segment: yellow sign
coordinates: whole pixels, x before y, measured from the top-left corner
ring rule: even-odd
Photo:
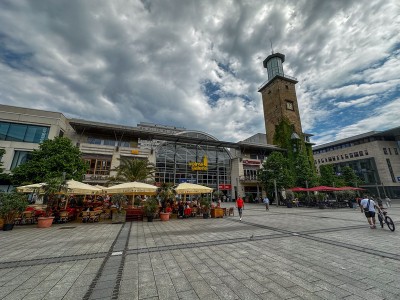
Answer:
[[[139,150],[131,150],[131,154],[139,154]]]
[[[207,171],[208,169],[208,159],[206,155],[203,156],[203,161],[201,162],[189,162],[189,166],[191,167],[192,171]]]

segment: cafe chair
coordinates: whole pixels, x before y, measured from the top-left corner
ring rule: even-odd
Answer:
[[[90,211],[89,214],[89,222],[98,222],[99,220],[100,215],[101,211],[100,213],[97,211]]]
[[[230,207],[228,213],[229,216],[232,216],[230,215],[234,216],[234,207]]]
[[[68,212],[66,211],[61,211],[59,217],[59,221],[60,223],[64,223],[68,222]]]
[[[111,209],[103,209],[101,216],[102,216],[103,220],[110,219],[111,217]]]
[[[82,222],[85,223],[89,221],[89,212],[85,211],[82,211]]]
[[[24,224],[32,224],[34,223],[34,219],[33,212],[31,211],[24,211],[22,214],[22,218],[21,223]]]

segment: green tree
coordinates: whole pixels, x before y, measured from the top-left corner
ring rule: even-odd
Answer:
[[[2,159],[3,155],[6,153],[5,149],[0,149],[0,184],[5,185],[10,185],[11,183],[11,178],[9,174],[5,173],[4,172],[3,164]]]
[[[46,200],[47,198],[46,216],[51,216],[53,207],[57,204],[58,206],[58,201],[59,199],[62,195],[67,193],[68,189],[65,177],[63,176],[59,176],[61,177],[53,177],[46,179],[46,183],[43,187],[43,188],[45,195]]]
[[[62,177],[65,172],[65,179],[74,179],[80,181],[85,173],[88,167],[82,159],[80,149],[73,145],[70,139],[63,137],[57,137],[52,140],[47,140],[40,144],[39,149],[32,151],[31,159],[12,170],[13,183],[17,185],[42,182],[52,178]]]
[[[315,174],[308,158],[304,152],[299,152],[295,158],[295,163],[294,167],[296,180],[296,185],[302,187],[306,187],[307,184],[309,188],[317,185],[318,181],[316,174]]]
[[[342,167],[342,173],[341,177],[343,181],[344,185],[349,186],[359,186],[357,185],[361,183],[361,181],[355,173],[353,169],[351,167],[347,166],[346,165],[343,169]]]
[[[258,173],[258,180],[261,181],[264,187],[268,191],[274,191],[274,180],[276,181],[276,185],[278,190],[285,188],[292,187],[294,182],[293,177],[290,171],[289,160],[283,156],[282,152],[272,152],[262,166]]]
[[[333,165],[331,164],[327,164],[329,165],[321,165],[320,168],[320,184],[324,186],[332,186],[335,181],[336,184],[337,180],[337,177],[334,171]]]
[[[150,163],[147,159],[122,158],[120,161],[120,165],[111,171],[117,171],[117,176],[110,178],[110,182],[124,182],[143,181],[153,178],[155,171],[154,164]]]

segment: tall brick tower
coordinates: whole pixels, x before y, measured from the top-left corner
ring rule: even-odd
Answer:
[[[275,127],[285,118],[293,125],[293,133],[296,133],[299,137],[303,135],[296,93],[295,89],[295,85],[298,81],[294,78],[284,74],[282,65],[285,60],[285,55],[278,53],[273,53],[266,58],[263,62],[263,66],[268,70],[268,80],[260,87],[259,91],[262,95],[267,141],[268,144],[274,144]]]

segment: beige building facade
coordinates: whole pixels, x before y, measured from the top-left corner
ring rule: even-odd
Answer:
[[[322,165],[333,164],[336,173],[340,174],[341,169],[345,166],[350,166],[355,172],[364,182],[361,186],[377,197],[383,197],[386,193],[389,197],[400,198],[400,127],[380,132],[375,131],[313,147],[314,162],[317,169]]]

